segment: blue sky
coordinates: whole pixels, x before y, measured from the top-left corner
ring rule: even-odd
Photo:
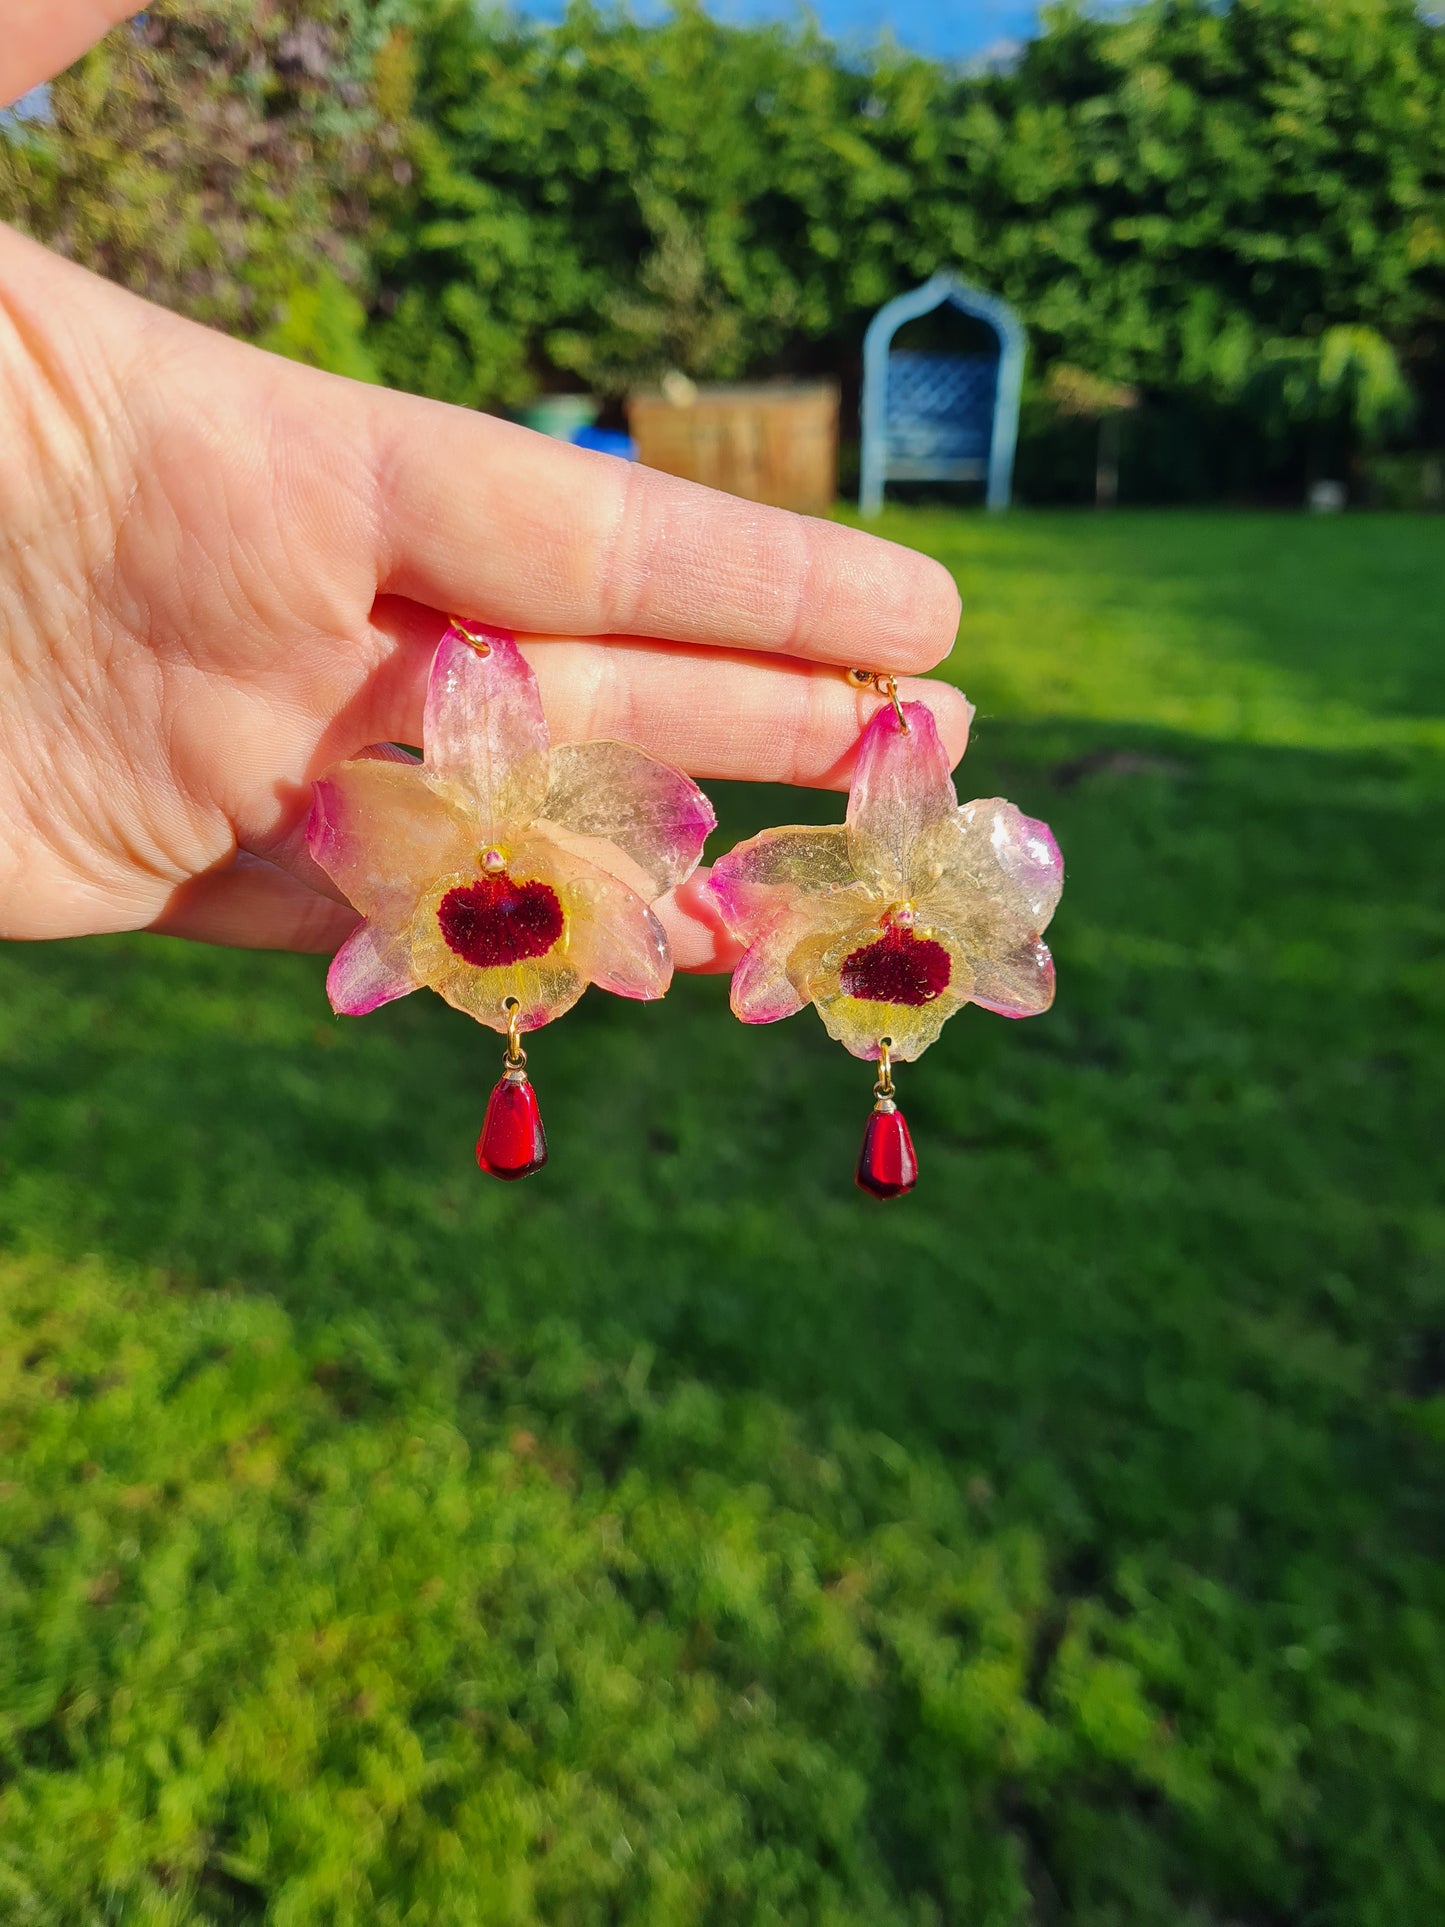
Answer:
[[[1013,0],[813,0],[812,8],[827,31],[836,37],[873,39],[887,29],[903,46],[938,57],[972,56],[1028,34],[1036,23],[1037,6]],[[710,9],[720,18],[746,21],[795,18],[801,8],[792,0],[710,0]],[[521,0],[519,10],[541,17],[553,17],[561,11],[560,0]],[[661,0],[633,0],[633,11],[642,18],[665,11]]]

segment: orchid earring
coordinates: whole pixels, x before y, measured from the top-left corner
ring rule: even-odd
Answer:
[[[1061,894],[1063,861],[1049,828],[1000,798],[959,804],[932,712],[922,703],[900,702],[893,679],[849,670],[854,688],[874,687],[887,698],[862,734],[844,825],[773,828],[738,846],[714,866],[710,884],[730,932],[747,947],[732,977],[732,1009],[745,1024],[773,1023],[813,1003],[832,1037],[879,1069],[857,1173],[857,1184],[877,1197],[894,1198],[912,1189],[918,1173],[911,1135],[896,1101],[893,1067],[916,1058],[937,1039],[946,1020],[969,1002],[1016,1019],[1046,1011],[1055,994],[1053,960],[1041,937]]]
[[[505,1180],[526,1177],[547,1162],[546,1140],[521,1038],[567,1012],[591,982],[626,998],[657,999],[668,989],[673,967],[666,934],[649,904],[693,873],[715,818],[708,800],[689,779],[631,745],[607,741],[551,746],[534,675],[509,634],[452,620],[435,654],[425,700],[422,762],[386,744],[336,767],[314,786],[307,848],[365,919],[337,952],[327,976],[328,996],[338,1014],[362,1015],[424,986],[507,1038],[502,1077],[491,1094],[476,1151],[480,1168]]]

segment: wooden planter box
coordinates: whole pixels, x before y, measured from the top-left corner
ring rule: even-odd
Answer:
[[[628,422],[642,464],[752,500],[808,513],[825,513],[836,500],[839,392],[834,382],[701,386],[689,400],[678,404],[660,393],[638,393],[628,400]]]

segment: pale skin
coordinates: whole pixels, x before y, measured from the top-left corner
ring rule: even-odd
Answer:
[[[756,506],[544,438],[500,420],[323,375],[228,340],[132,297],[0,226],[0,938],[41,939],[140,929],[246,947],[334,950],[357,921],[300,845],[312,780],[371,741],[417,743],[428,661],[449,611],[518,631],[537,676],[554,741],[622,737],[694,775],[845,788],[858,736],[880,699],[847,685],[847,665],[898,673],[903,695],[930,703],[952,759],[966,747],[969,706],[947,685],[910,681],[949,653],[960,613],[954,582],[935,562],[853,530]],[[133,7],[106,0],[8,0],[0,53],[0,100],[12,100],[61,69]],[[736,955],[696,878],[657,906],[681,969],[727,969]]]

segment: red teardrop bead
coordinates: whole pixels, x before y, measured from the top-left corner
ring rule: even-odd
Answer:
[[[903,1114],[890,1103],[876,1108],[868,1119],[856,1176],[858,1186],[875,1197],[889,1199],[904,1195],[914,1187],[917,1179],[917,1161],[909,1129]]]
[[[548,1158],[546,1139],[535,1089],[527,1078],[504,1076],[491,1093],[476,1150],[477,1162],[482,1170],[507,1182],[523,1178],[544,1167]]]

